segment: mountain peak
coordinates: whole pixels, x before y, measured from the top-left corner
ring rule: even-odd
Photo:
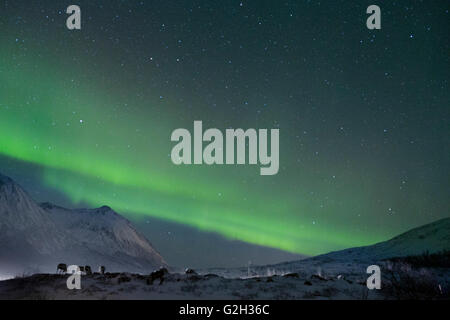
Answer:
[[[112,208],[111,208],[108,206],[104,205],[94,210],[101,211],[113,211]]]
[[[114,215],[118,215],[112,208],[106,205],[104,205],[102,206],[94,209],[90,209],[91,212],[98,213],[103,215],[110,214]]]

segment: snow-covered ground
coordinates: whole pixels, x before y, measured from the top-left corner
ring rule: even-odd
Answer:
[[[82,277],[80,290],[68,290],[66,284],[67,276],[51,275],[37,275],[27,278],[21,278],[0,282],[0,299],[361,299],[368,296],[374,299],[379,299],[383,296],[377,292],[369,292],[364,283],[359,283],[355,279],[351,280],[343,277],[326,279],[314,276],[301,276],[296,274],[281,276],[228,279],[214,275],[203,275],[169,274],[164,277],[164,281],[157,280],[152,284],[148,284],[145,276],[133,274],[111,274],[109,275],[95,275]],[[362,276],[360,280],[364,280]]]
[[[161,278],[150,281],[151,276],[125,273],[105,274],[97,274],[81,277],[81,290],[68,290],[66,283],[69,275],[39,274],[28,277],[0,281],[0,299],[184,299],[188,300],[209,299],[236,299],[241,300],[266,299],[270,300],[303,299],[396,299],[400,298],[411,299],[449,299],[450,279],[449,269],[435,268],[423,268],[398,272],[399,269],[392,269],[387,262],[380,262],[382,271],[382,290],[368,290],[366,283],[366,265],[338,262],[325,264],[309,259],[303,262],[301,271],[287,273],[288,269],[266,270],[277,275],[258,274],[264,267],[252,271],[252,276],[227,278],[213,274],[188,274],[176,273],[166,274]],[[389,273],[383,274],[390,268],[395,272],[395,283]],[[401,281],[406,273],[407,278]]]

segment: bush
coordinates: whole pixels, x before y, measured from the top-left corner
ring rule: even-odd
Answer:
[[[395,262],[390,261],[388,262],[384,272],[384,277],[382,285],[382,291],[387,299],[414,300],[424,300],[449,299],[448,284],[444,282],[440,283],[435,275],[434,276],[431,270],[417,268],[418,264],[414,266],[403,261],[396,260]],[[419,259],[413,261],[424,261]]]

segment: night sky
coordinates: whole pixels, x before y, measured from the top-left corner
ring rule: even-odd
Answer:
[[[249,263],[271,263],[385,240],[409,229],[450,215],[450,89],[449,1],[166,1],[14,1],[0,3],[0,172],[17,180],[37,201],[49,201],[70,207],[93,207],[107,205],[134,222],[172,265],[211,266],[240,266]],[[193,129],[193,120],[202,120],[204,128],[280,129],[280,168],[277,175],[261,176],[257,165],[175,166],[170,159],[172,130],[179,128]],[[65,9],[73,3],[81,6],[82,30],[67,30]],[[366,8],[373,3],[381,6],[382,30],[368,30]]]

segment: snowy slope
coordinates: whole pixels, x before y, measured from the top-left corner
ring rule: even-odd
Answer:
[[[201,273],[215,273],[228,278],[263,276],[280,275],[295,272],[305,275],[312,274],[335,276],[339,274],[365,274],[367,266],[374,264],[380,264],[382,260],[395,257],[399,257],[411,255],[420,255],[426,252],[432,253],[441,252],[445,250],[450,250],[450,218],[445,218],[434,222],[411,230],[389,240],[368,246],[345,249],[309,258],[302,260],[264,266],[255,266],[250,268],[216,269],[201,270]]]
[[[371,260],[378,260],[395,257],[399,257],[411,255],[420,255],[427,251],[430,253],[440,252],[446,250],[450,250],[450,218],[445,218],[434,222],[411,230],[393,238],[387,241],[381,242],[374,245],[350,249],[329,253],[323,256],[334,259]]]
[[[67,230],[66,235],[75,241],[72,245],[72,251],[87,251],[96,253],[96,257],[88,253],[79,256],[80,264],[88,264],[88,262],[95,264],[100,264],[104,256],[108,257],[110,268],[122,271],[131,269],[136,270],[148,271],[166,265],[163,259],[146,238],[138,233],[131,223],[108,207],[104,206],[96,209],[81,209],[71,210],[56,206],[49,203],[45,203],[40,206],[51,214],[52,220],[64,229]]]
[[[62,248],[60,244],[63,234],[51,219],[48,213],[32,200],[22,188],[13,182],[10,178],[0,175],[0,239],[7,237],[23,236],[30,242],[34,242],[34,247],[40,254],[48,254],[55,250]]]
[[[429,224],[413,229],[391,239],[383,242],[368,246],[352,248],[333,252],[298,261],[284,263],[271,266],[263,266],[255,268],[255,273],[264,273],[271,269],[273,273],[300,272],[312,273],[311,272],[335,275],[341,273],[358,273],[365,272],[365,269],[368,265],[381,263],[382,260],[395,257],[399,257],[411,255],[420,255],[426,252],[432,253],[441,252],[445,250],[450,250],[450,218],[445,218]]]
[[[105,265],[109,271],[149,272],[166,264],[164,260],[145,237],[139,234],[128,220],[116,213],[110,207],[103,207],[96,209],[85,209],[71,210],[56,206],[49,203],[38,204],[18,185],[10,178],[0,175],[0,275],[15,275],[23,273],[48,272],[54,272],[58,263],[85,265],[91,265],[94,270],[100,265]]]

